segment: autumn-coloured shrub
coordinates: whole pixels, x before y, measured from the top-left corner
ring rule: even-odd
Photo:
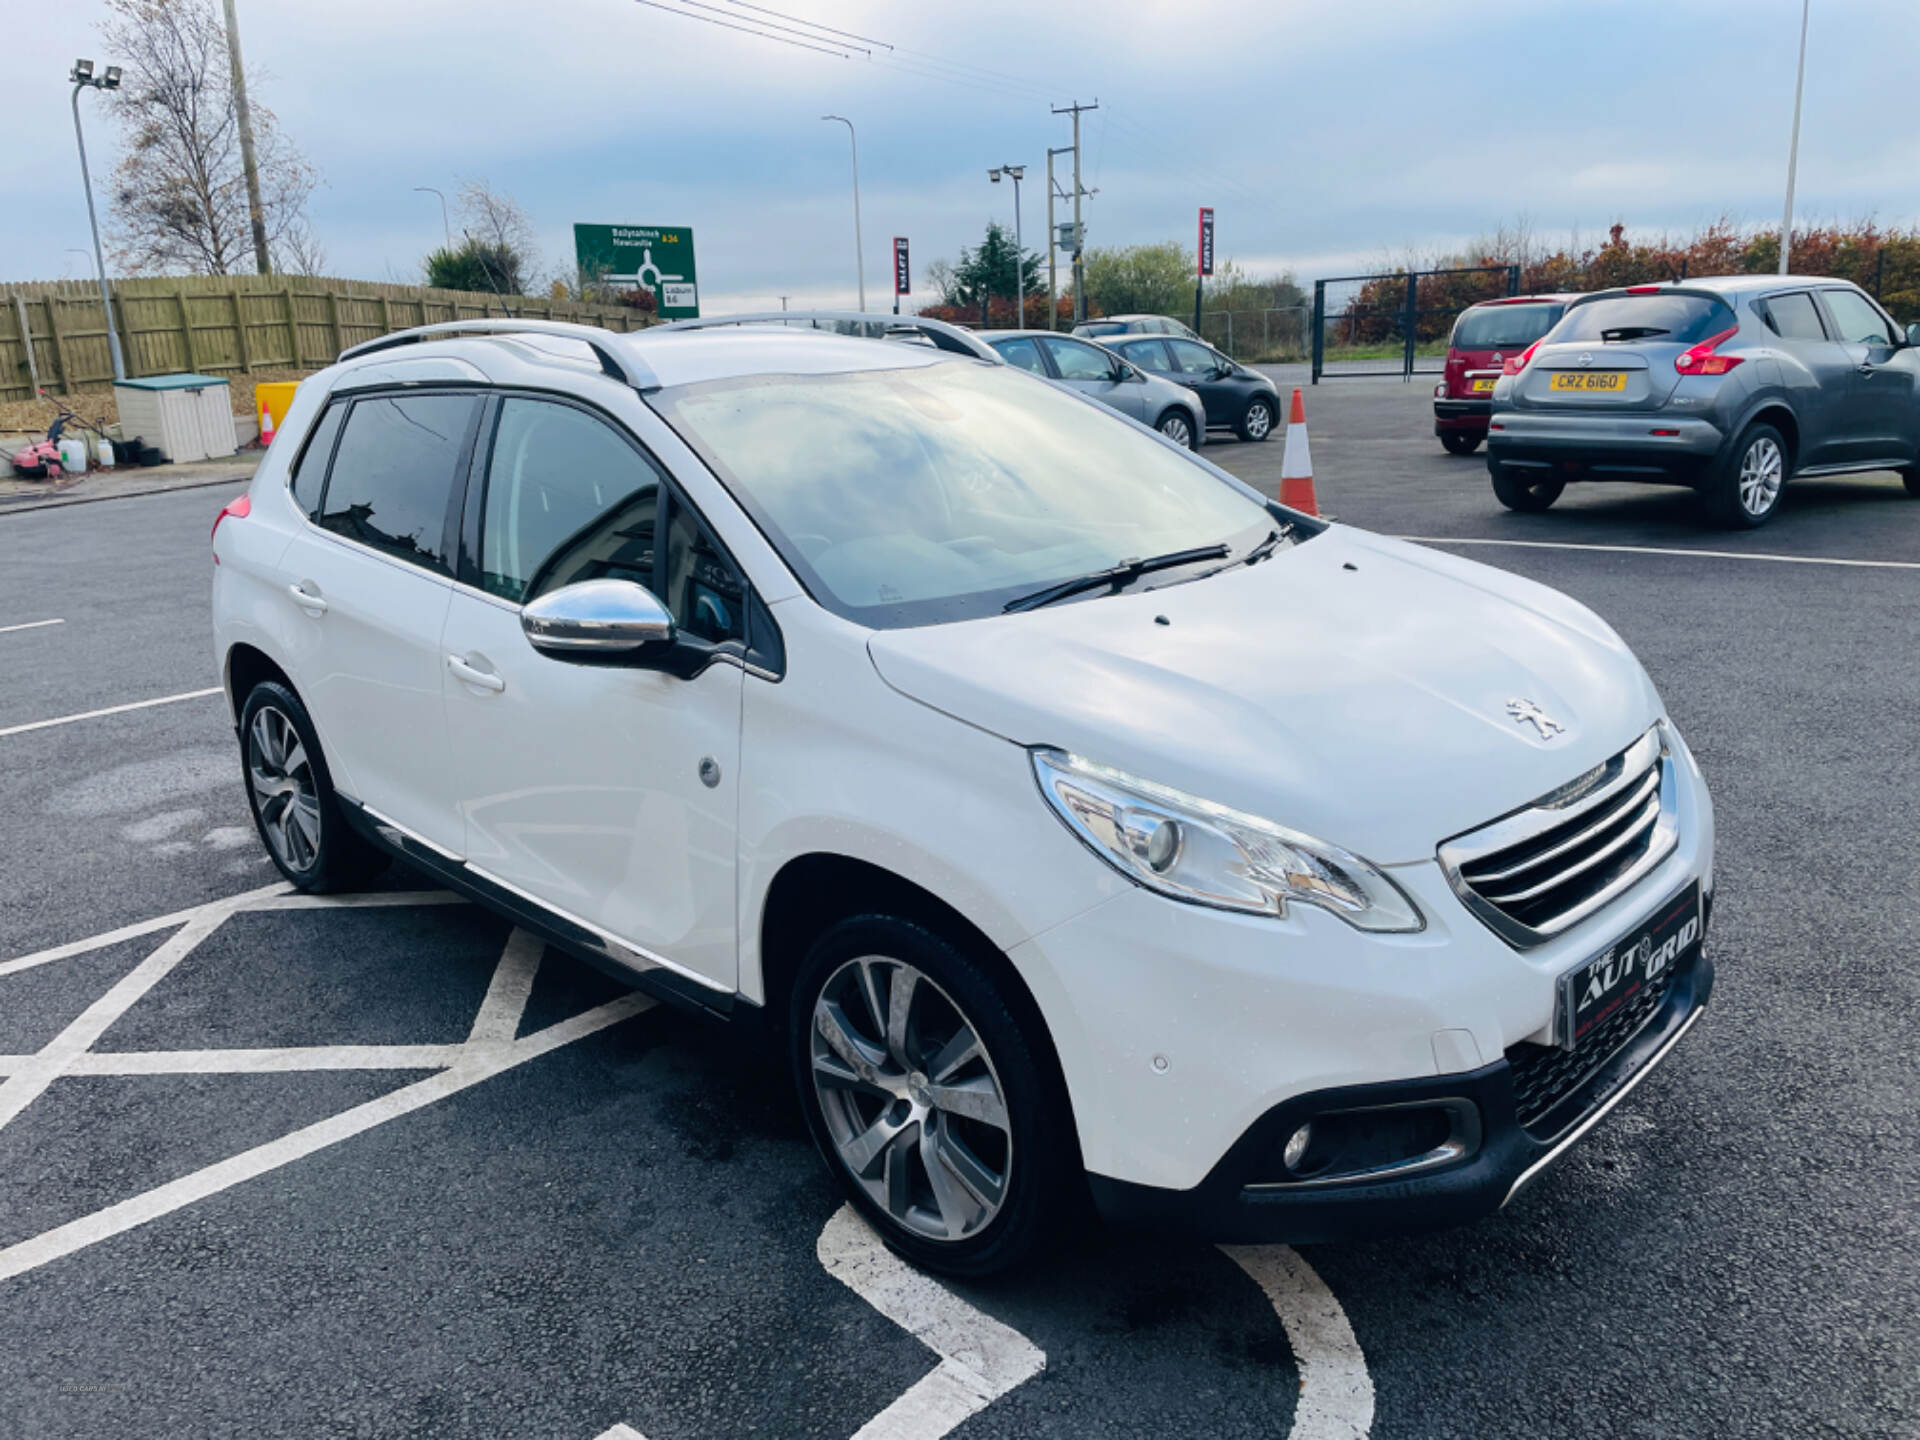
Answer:
[[[1048,302],[1044,294],[1027,296],[1023,316],[1016,316],[1012,295],[991,296],[985,323],[979,305],[930,305],[921,308],[918,313],[925,317],[971,327],[990,328],[1070,329],[1073,323],[1073,304],[1070,296],[1060,296],[1055,307],[1055,326],[1047,326]]]

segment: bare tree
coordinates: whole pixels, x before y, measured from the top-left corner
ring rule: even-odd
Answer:
[[[533,288],[541,288],[539,280],[540,264],[532,223],[521,205],[509,195],[494,191],[485,177],[464,180],[459,189],[456,202],[470,246],[477,246],[498,257],[507,274],[495,280],[505,293],[522,294]]]
[[[125,140],[125,155],[116,173],[109,228],[117,261],[128,270],[225,274],[250,268],[252,242],[225,28],[212,0],[109,0],[104,39],[123,67],[123,85],[112,97]],[[305,215],[305,203],[318,182],[316,173],[280,131],[273,113],[255,100],[252,110],[269,248],[275,271],[313,274],[325,261]]]

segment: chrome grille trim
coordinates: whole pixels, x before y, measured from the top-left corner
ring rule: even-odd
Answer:
[[[1678,841],[1677,790],[1662,727],[1658,725],[1588,776],[1519,810],[1442,843],[1437,855],[1449,884],[1469,910],[1516,948],[1532,948],[1571,928],[1630,889],[1674,850]],[[1566,891],[1565,902],[1546,915],[1523,915],[1527,906],[1557,891]]]

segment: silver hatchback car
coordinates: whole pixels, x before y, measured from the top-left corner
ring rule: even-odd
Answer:
[[[1624,480],[1688,485],[1700,491],[1709,518],[1728,528],[1752,528],[1772,517],[1787,479],[1891,469],[1903,474],[1908,491],[1920,497],[1920,323],[1904,332],[1863,290],[1833,279],[1771,275],[1725,277],[1603,291],[1577,301],[1543,339],[1507,361],[1494,390],[1487,460],[1496,497],[1515,511],[1543,511],[1553,504],[1569,481]]]
[[[1002,330],[977,333],[1005,362],[1062,384],[1156,430],[1179,445],[1196,450],[1204,443],[1207,423],[1205,405],[1194,390],[1150,374],[1117,353],[1091,341],[1046,331]]]

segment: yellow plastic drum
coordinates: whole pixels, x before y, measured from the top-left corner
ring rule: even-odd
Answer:
[[[265,409],[271,416],[275,432],[281,427],[292,403],[299,382],[264,382],[256,385],[254,403],[256,410]],[[255,419],[259,418],[256,412]]]

